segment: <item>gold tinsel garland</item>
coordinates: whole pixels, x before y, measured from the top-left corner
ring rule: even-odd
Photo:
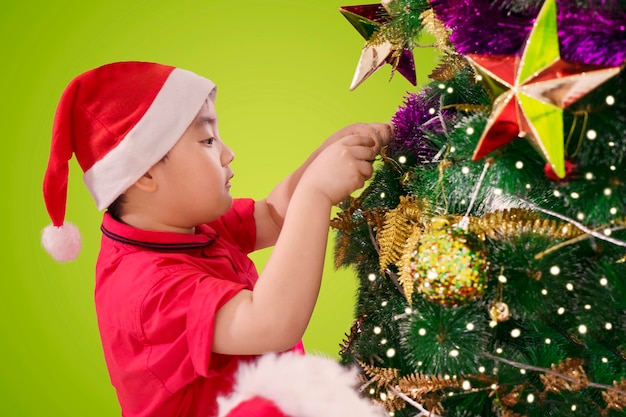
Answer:
[[[487,237],[494,239],[499,239],[515,237],[530,233],[545,236],[554,239],[569,239],[574,238],[583,234],[580,230],[566,223],[542,217],[536,212],[528,209],[520,208],[512,208],[488,213],[481,217],[476,217],[470,218],[470,222],[469,231],[477,235],[483,239]]]

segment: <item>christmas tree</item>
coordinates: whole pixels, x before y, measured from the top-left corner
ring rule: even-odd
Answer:
[[[341,362],[361,367],[363,393],[395,416],[626,416],[626,92],[626,1],[562,0],[393,0],[375,4],[341,7],[340,11],[366,40],[351,88],[368,88],[363,82],[384,66],[416,85],[413,50],[427,32],[442,56],[428,83],[403,97],[393,118],[396,139],[385,149],[369,184],[359,195],[345,201],[334,221],[336,267],[353,268],[359,281],[354,323],[341,346]]]

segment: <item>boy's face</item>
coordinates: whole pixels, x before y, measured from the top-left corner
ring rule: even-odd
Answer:
[[[163,203],[169,225],[174,227],[189,228],[215,220],[227,211],[233,202],[230,192],[230,180],[234,174],[229,164],[235,156],[230,148],[220,140],[217,124],[217,116],[213,101],[207,100],[196,117],[164,160],[153,168]]]

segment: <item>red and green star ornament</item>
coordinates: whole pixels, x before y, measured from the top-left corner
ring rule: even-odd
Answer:
[[[371,4],[339,7],[340,11],[366,41],[364,46],[350,87],[351,92],[386,63],[392,65],[392,72],[397,71],[407,79],[414,87],[417,82],[413,53],[405,41],[397,40],[386,40],[382,42],[373,42],[374,35],[382,29],[391,19],[388,11],[385,6],[391,0],[385,0],[379,4]]]
[[[560,56],[557,28],[557,13],[555,0],[546,0],[538,15],[520,56],[488,55],[468,54],[466,58],[474,68],[495,98],[490,116],[472,158],[477,160],[519,137],[526,138],[539,152],[555,174],[562,179],[566,176],[563,128],[563,109],[580,99],[595,88],[620,72],[621,67],[606,67],[566,62]]]

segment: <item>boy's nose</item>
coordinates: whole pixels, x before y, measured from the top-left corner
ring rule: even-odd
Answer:
[[[234,159],[234,153],[228,146],[224,144],[223,146],[222,153],[222,161],[223,165],[227,165],[231,163]]]

